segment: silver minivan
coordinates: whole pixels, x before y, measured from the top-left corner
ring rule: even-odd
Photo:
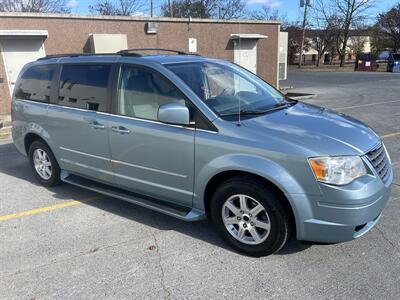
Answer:
[[[41,184],[48,187],[65,182],[137,204],[186,221],[194,221],[209,217],[222,237],[235,249],[248,255],[259,256],[272,254],[283,247],[291,234],[300,240],[334,243],[358,238],[370,230],[378,221],[389,197],[393,175],[390,158],[380,137],[366,125],[345,115],[289,99],[254,74],[234,64],[220,60],[178,52],[172,55],[141,55],[139,51],[126,50],[116,54],[49,56],[24,66],[17,81],[12,101],[13,139],[18,150],[28,157],[35,175]]]

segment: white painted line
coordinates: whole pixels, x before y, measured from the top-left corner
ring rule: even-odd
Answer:
[[[367,104],[354,106],[343,107],[335,108],[330,108],[333,110],[344,110],[348,109],[359,108],[373,106],[383,104],[395,103],[400,102],[400,100],[396,100],[392,101],[380,102]]]

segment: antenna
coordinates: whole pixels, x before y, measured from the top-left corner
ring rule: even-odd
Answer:
[[[238,115],[238,122],[237,126],[240,127],[241,125],[241,104],[240,97],[238,97],[238,110],[239,108]],[[238,40],[239,46],[239,64],[241,64],[241,39],[240,35]],[[241,82],[240,78],[238,78],[239,82],[238,81],[239,87],[239,91],[240,89],[240,82]],[[240,23],[239,26],[240,28]]]

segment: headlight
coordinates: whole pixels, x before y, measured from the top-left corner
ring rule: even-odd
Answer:
[[[325,183],[339,185],[343,185],[347,184],[351,182],[355,179],[367,174],[365,166],[363,162],[359,156],[342,156],[338,157],[324,157],[310,158],[309,163],[312,169],[317,180]]]

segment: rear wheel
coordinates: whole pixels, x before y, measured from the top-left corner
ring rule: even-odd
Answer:
[[[46,144],[41,141],[34,141],[31,145],[29,149],[29,157],[30,163],[36,177],[42,185],[49,187],[57,185],[61,183],[60,178],[60,168],[51,150]]]
[[[263,182],[254,178],[246,176],[240,176],[231,179],[223,183],[216,191],[213,197],[211,205],[211,217],[222,237],[236,250],[251,256],[263,256],[273,254],[282,248],[285,244],[288,238],[290,231],[290,215],[287,210],[280,195],[270,188]]]

